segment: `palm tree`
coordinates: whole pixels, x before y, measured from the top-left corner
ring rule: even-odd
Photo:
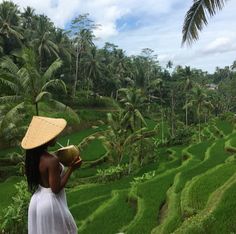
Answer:
[[[68,62],[71,63],[72,59],[72,50],[71,41],[70,43],[69,39],[67,35],[67,32],[61,29],[57,29],[57,30],[54,35],[54,42],[57,46],[58,50],[58,53],[61,58],[64,57],[65,57]]]
[[[167,69],[171,69],[173,66],[173,62],[170,60],[169,60],[166,65],[166,66]]]
[[[163,95],[163,89],[164,83],[162,79],[160,78],[153,80],[150,84],[149,92],[151,93],[150,98],[156,100],[154,101],[158,100],[160,104],[161,114],[161,142],[164,142],[164,113],[163,102],[164,104]],[[158,91],[158,96],[155,96],[151,94],[155,92],[156,91]]]
[[[122,88],[118,90],[121,104],[125,105],[124,106],[124,113],[123,123],[133,132],[138,128],[142,127],[142,125],[146,126],[146,122],[140,110],[143,109],[146,102],[146,99],[141,90],[142,89],[130,88]]]
[[[187,128],[188,124],[188,106],[187,104],[189,100],[189,93],[193,87],[193,84],[190,78],[188,76],[185,81],[184,89],[185,95],[185,123]]]
[[[59,57],[58,52],[59,54],[59,50],[58,47],[52,39],[51,32],[53,31],[53,27],[52,24],[46,16],[45,16],[42,15],[37,18],[37,36],[36,38],[32,40],[31,44],[37,49],[39,55],[40,61],[40,69],[42,69],[47,60],[47,56],[52,57],[53,55],[58,58]]]
[[[88,17],[89,14],[82,14],[84,15],[80,15],[73,20],[71,26],[72,37],[74,38],[75,55],[76,59],[75,68],[75,76],[72,94],[72,97],[75,97],[77,86],[79,71],[80,62],[82,55],[86,50],[92,46],[94,46],[93,40],[94,36],[92,32],[94,28],[95,30],[98,26],[90,19]]]
[[[74,42],[75,42],[76,58],[76,67],[74,83],[73,88],[72,96],[75,97],[77,86],[78,79],[79,73],[80,61],[83,54],[92,46],[94,46],[92,39],[94,37],[91,30],[89,29],[82,29],[78,34],[75,39]]]
[[[0,103],[7,105],[8,103],[13,104],[3,120],[6,121],[10,116],[14,116],[18,110],[27,106],[28,105],[35,105],[35,114],[38,115],[39,113],[39,104],[45,97],[49,98],[56,103],[59,104],[59,102],[51,98],[52,94],[49,90],[49,88],[59,88],[66,92],[66,88],[65,84],[62,80],[58,79],[51,79],[56,71],[60,68],[62,64],[61,60],[58,59],[53,62],[44,73],[38,72],[37,60],[33,51],[29,49],[24,49],[21,56],[21,67],[14,63],[12,59],[8,57],[4,57],[1,61],[2,72],[0,76],[0,81],[1,85],[9,89],[11,94],[0,97]]]
[[[233,63],[230,68],[233,70],[235,70],[236,68],[236,60],[234,61],[233,62]]]
[[[32,8],[28,6],[26,7],[28,8],[24,8],[24,12],[21,15],[23,19],[22,18],[23,23],[23,27],[24,29],[31,28],[32,28],[35,15],[35,10]]]
[[[182,37],[182,45],[187,42],[189,44],[190,44],[194,41],[196,41],[199,37],[198,33],[200,32],[205,24],[206,26],[208,22],[207,15],[211,17],[215,15],[217,11],[222,9],[224,6],[227,0],[194,0],[193,4],[190,8],[186,14],[182,31],[183,36]]]
[[[103,69],[103,67],[100,55],[99,55],[97,50],[95,46],[94,46],[85,54],[83,60],[82,60],[85,72],[85,74],[84,74],[87,79],[87,84],[91,83],[88,81],[91,81],[93,85],[95,90],[99,90],[99,84],[101,76],[101,73]],[[89,84],[87,87],[89,92]]]
[[[17,6],[13,2],[3,1],[0,5],[0,35],[3,39],[3,47],[5,54],[9,53],[12,49],[13,45],[15,47],[16,42],[21,45],[21,39],[22,41],[23,37],[21,33],[21,29],[19,23],[19,11]]]
[[[186,104],[190,107],[195,107],[197,115],[198,121],[198,134],[199,142],[201,142],[201,118],[202,112],[204,107],[210,107],[212,106],[210,102],[208,101],[207,100],[207,95],[203,89],[198,85],[196,85],[192,90],[192,99]]]
[[[144,155],[140,158],[136,153],[134,156],[134,150],[139,147],[138,143],[143,140],[152,137],[156,135],[156,130],[149,131],[145,128],[139,128],[132,132],[128,131],[124,122],[125,116],[125,112],[120,111],[114,114],[108,113],[107,117],[108,127],[105,131],[99,132],[96,134],[102,142],[107,152],[107,155],[109,159],[113,164],[117,164],[121,163],[126,154],[129,158],[129,173],[131,170],[132,165],[136,160],[141,165]]]

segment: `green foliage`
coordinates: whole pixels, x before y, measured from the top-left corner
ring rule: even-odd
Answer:
[[[170,139],[167,140],[167,144],[170,145],[186,145],[190,143],[192,136],[194,132],[193,128],[192,128],[189,126],[184,125],[182,122],[178,122],[175,132],[175,134],[174,136],[170,136]]]
[[[130,156],[129,157],[129,171],[131,171],[131,166],[134,162],[137,166],[137,161],[139,165],[142,165],[142,161],[145,156],[144,153],[142,156],[142,141],[150,138],[156,135],[156,131],[154,130],[149,131],[148,129],[144,128],[136,129],[135,131],[131,129],[127,125],[126,118],[126,114],[121,111],[115,114],[110,113],[107,115],[108,121],[108,128],[104,131],[99,134],[99,138],[102,142],[105,149],[106,149],[108,158],[113,164],[117,164],[121,163],[126,155]],[[138,154],[132,152],[137,152],[137,149],[140,149]]]
[[[154,171],[149,171],[148,173],[144,173],[142,176],[138,177],[134,177],[133,181],[131,182],[131,186],[137,186],[139,184],[149,180],[153,178],[156,174],[156,172]]]
[[[76,96],[71,104],[73,106],[77,109],[78,108],[84,107],[89,108],[89,107],[98,108],[112,108],[117,109],[118,107],[118,105],[114,99],[108,97],[102,96],[96,93],[94,93],[91,91],[78,91],[76,95]]]
[[[15,185],[16,189],[16,195],[12,198],[13,200],[12,204],[5,209],[1,218],[1,229],[3,233],[15,234],[22,233],[27,233],[27,216],[28,206],[30,198],[30,193],[28,192],[28,188],[27,184],[25,180],[22,180],[22,181],[18,183]]]
[[[116,166],[110,167],[106,169],[98,169],[97,172],[96,176],[98,176],[98,181],[101,182],[108,182],[120,179],[123,176],[128,174],[128,170],[129,168],[128,164],[120,165],[119,164]]]

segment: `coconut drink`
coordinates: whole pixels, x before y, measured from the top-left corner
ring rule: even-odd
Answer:
[[[72,162],[73,162],[75,158],[79,156],[79,151],[78,147],[77,147],[74,145],[68,145],[70,146],[63,147],[61,148],[56,151],[56,155],[58,156],[59,160],[62,164],[66,166],[70,166]]]

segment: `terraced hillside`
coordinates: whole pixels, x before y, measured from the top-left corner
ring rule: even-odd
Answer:
[[[178,146],[159,149],[159,160],[143,167],[140,171],[133,175],[124,177],[119,180],[104,184],[98,183],[90,183],[82,184],[67,190],[68,205],[74,217],[79,228],[79,233],[111,234],[116,233],[141,234],[196,233],[209,234],[236,233],[236,212],[233,212],[236,208],[236,159],[234,154],[236,151],[236,132],[233,131],[233,125],[225,121],[216,120],[206,125],[202,131],[202,142],[186,146]],[[95,174],[96,168],[86,168],[75,174],[81,178],[92,178]],[[132,183],[135,177],[143,176],[144,173],[150,173],[149,178],[139,183]],[[102,149],[99,149],[97,154],[101,155]],[[96,159],[96,153],[95,156],[91,160]],[[102,165],[99,167],[106,167],[106,165]],[[8,184],[8,180],[4,183]]]
[[[234,196],[236,192],[236,161],[232,152],[228,152],[225,148],[229,145],[236,148],[236,133],[233,132],[233,126],[227,122],[220,121],[216,121],[202,129],[202,134],[205,139],[203,142],[187,146],[173,147],[167,150],[171,153],[171,160],[151,165],[151,171],[155,171],[155,176],[148,180],[135,186],[131,186],[132,177],[127,177],[115,182],[103,185],[89,185],[79,186],[68,192],[68,199],[70,207],[79,227],[79,233],[117,233],[119,232],[140,234],[147,233],[232,233],[236,232],[236,227],[233,220],[232,207],[236,207]],[[148,173],[148,169],[143,171]]]

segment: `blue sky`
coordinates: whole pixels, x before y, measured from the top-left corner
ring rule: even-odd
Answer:
[[[232,0],[228,1],[224,9],[215,16],[209,20],[209,23],[200,34],[200,39],[190,47],[181,47],[181,32],[185,14],[191,5],[192,0],[130,0],[47,0],[12,0],[22,8],[28,6],[34,7],[37,13],[44,14],[51,18],[54,23],[63,29],[75,16],[80,14],[89,13],[91,18],[97,23],[101,24],[101,28],[93,33],[98,37],[96,44],[101,48],[107,40],[125,50],[128,55],[134,54],[135,55],[139,54],[143,48],[151,48],[158,55],[158,59],[163,67],[171,59],[175,65],[189,66],[202,69],[209,72],[213,72],[216,66],[223,67],[232,64],[236,57],[236,21],[235,17],[236,7],[236,1]]]

